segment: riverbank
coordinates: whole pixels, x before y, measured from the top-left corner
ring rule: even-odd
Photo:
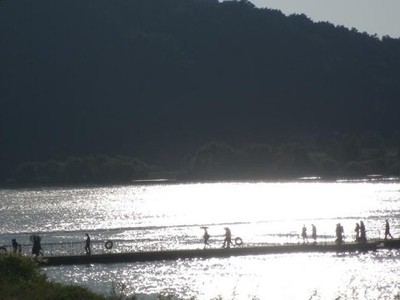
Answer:
[[[0,283],[1,299],[12,299],[16,300],[20,299],[43,300],[52,299],[67,300],[71,299],[100,300],[108,299],[90,291],[86,288],[78,286],[66,285],[49,281],[46,276],[47,275],[42,274],[37,264],[29,258],[13,255],[0,255]]]
[[[43,274],[37,263],[30,258],[24,256],[10,255],[0,255],[0,287],[1,299],[24,300],[26,299],[37,300],[115,300],[119,299],[132,300],[157,300],[177,300],[176,296],[166,295],[136,295],[128,296],[124,295],[124,284],[117,283],[113,283],[110,289],[110,293],[106,296],[95,293],[86,288],[79,285],[72,285],[57,283],[49,280],[47,276]]]

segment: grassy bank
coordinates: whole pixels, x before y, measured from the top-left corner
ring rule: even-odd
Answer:
[[[106,296],[99,295],[83,287],[75,285],[69,285],[52,282],[42,273],[37,263],[28,257],[10,254],[0,255],[0,299],[9,300],[81,300],[138,300],[143,299],[166,300],[175,300],[179,299],[172,295],[138,295],[128,296],[124,295],[124,287],[114,283],[110,290],[110,295]]]
[[[105,298],[92,292],[85,288],[78,286],[65,285],[49,281],[46,276],[42,274],[37,264],[29,258],[12,255],[0,255],[0,291],[1,299],[9,299],[18,300],[29,299],[33,300],[38,299],[42,300],[51,299],[67,300],[72,299],[77,300],[81,299],[90,300],[100,300]]]

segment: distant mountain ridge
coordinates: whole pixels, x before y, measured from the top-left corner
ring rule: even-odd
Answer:
[[[219,140],[241,143],[261,142],[286,135],[344,133],[375,131],[389,136],[399,130],[400,94],[400,40],[387,38],[382,40],[327,23],[314,23],[302,15],[287,17],[277,11],[255,8],[249,1],[178,0],[2,0],[0,4],[0,166],[4,177],[20,161],[56,159],[93,153],[132,154],[149,160],[174,161],[189,151],[207,141]]]

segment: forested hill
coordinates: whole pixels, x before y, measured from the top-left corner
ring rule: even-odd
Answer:
[[[137,156],[147,161],[176,163],[183,156],[205,142],[218,141],[246,144],[305,134],[358,133],[371,130],[389,136],[399,130],[400,94],[400,39],[378,38],[327,23],[314,23],[303,15],[285,16],[278,11],[256,8],[248,1],[184,0],[1,0],[0,5],[0,171],[2,177],[7,176],[19,162],[31,160],[64,159],[69,156],[102,153],[109,155],[126,154]]]

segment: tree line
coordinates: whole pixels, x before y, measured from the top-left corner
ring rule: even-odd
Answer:
[[[367,134],[362,136],[342,136],[333,138],[318,145],[316,140],[285,142],[281,144],[252,144],[239,147],[234,147],[225,143],[209,143],[201,147],[192,155],[187,157],[185,170],[188,177],[205,179],[209,178],[226,179],[267,179],[271,180],[282,179],[296,179],[302,177],[319,177],[327,179],[348,178],[362,178],[368,175],[400,176],[400,145],[385,145],[381,135]]]
[[[138,159],[125,156],[116,156],[112,157],[104,155],[91,155],[93,156],[75,157],[70,157],[64,161],[50,160],[42,162],[34,161],[29,161],[21,163],[18,167],[15,174],[15,178],[9,180],[10,183],[25,184],[96,184],[128,183],[135,179],[142,179],[147,177],[151,169],[149,165]]]
[[[369,175],[400,176],[400,146],[395,140],[388,144],[379,134],[367,133],[360,136],[336,136],[324,141],[320,141],[314,138],[309,138],[302,141],[293,141],[278,143],[261,143],[236,146],[223,142],[210,142],[201,146],[192,153],[183,157],[180,165],[168,170],[154,164],[148,164],[139,159],[126,156],[113,156],[97,155],[81,157],[71,157],[63,161],[25,162],[18,167],[15,177],[9,181],[19,184],[99,184],[130,183],[134,180],[145,179],[155,179],[156,174],[163,172],[164,176],[180,180],[244,180],[261,179],[266,180],[295,179],[303,177],[319,177],[327,179],[348,178],[361,178]]]

